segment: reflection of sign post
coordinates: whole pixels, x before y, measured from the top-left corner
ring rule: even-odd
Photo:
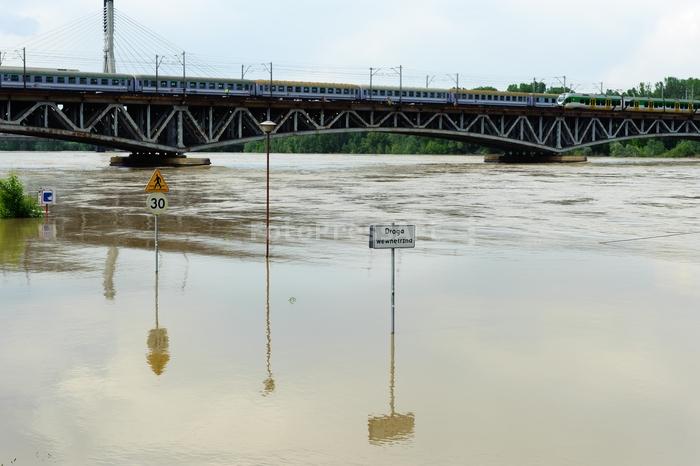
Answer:
[[[153,173],[144,191],[150,194],[147,200],[147,205],[148,211],[154,215],[155,227],[155,254],[156,252],[155,264],[156,274],[159,274],[158,241],[158,216],[166,211],[168,207],[168,202],[165,193],[169,193],[169,187],[162,174],[158,168]]]
[[[403,414],[397,413],[395,407],[395,345],[394,334],[391,337],[391,352],[390,383],[389,387],[390,395],[390,414],[385,416],[371,417],[368,422],[369,438],[370,444],[379,445],[396,442],[409,439],[413,435],[415,427],[415,417],[413,413]]]
[[[45,211],[45,217],[48,217],[49,205],[56,205],[56,190],[52,188],[44,188],[39,191],[39,197],[38,195],[39,204],[44,207]]]
[[[391,265],[392,272],[391,299],[391,308],[392,322],[391,324],[392,336],[395,332],[395,249],[408,249],[415,248],[416,244],[416,229],[415,225],[393,225],[374,225],[370,226],[369,241],[369,247],[373,249],[391,249],[392,254]]]

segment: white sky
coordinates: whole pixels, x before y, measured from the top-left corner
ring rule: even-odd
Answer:
[[[460,73],[462,86],[489,84],[503,89],[511,82],[531,81],[534,77],[556,85],[556,76],[566,75],[579,91],[593,90],[595,82],[603,81],[606,88],[627,88],[641,81],[654,82],[666,75],[685,77],[700,75],[693,45],[700,43],[700,2],[684,0],[667,0],[663,4],[634,0],[593,0],[564,2],[549,0],[493,0],[489,1],[455,0],[398,0],[341,2],[333,0],[310,0],[257,2],[238,0],[159,1],[115,0],[115,8],[191,53],[191,63],[210,63],[219,74],[240,75],[240,62],[253,65],[249,78],[264,78],[263,62],[276,62],[276,78],[368,82],[369,66],[384,68],[377,82],[396,82],[389,69],[402,63],[405,68],[405,83],[424,86],[426,75],[435,76],[433,86],[451,86],[447,73]],[[101,68],[101,0],[4,0],[0,22],[0,49],[7,51],[7,58],[14,59],[14,48],[29,42],[28,62],[41,65],[43,52],[31,48],[33,37],[94,13],[94,27],[79,37],[60,41],[42,40],[39,47],[59,51],[61,66],[93,70]],[[144,57],[170,53],[143,37],[131,37]],[[131,52],[122,51],[122,58],[130,56]]]

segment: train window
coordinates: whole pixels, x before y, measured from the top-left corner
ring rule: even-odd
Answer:
[[[104,86],[108,85],[109,81],[108,79],[101,79],[100,82],[101,85]]]
[[[311,90],[312,93],[318,93],[318,88],[314,87],[312,87]]]
[[[178,83],[175,81],[171,81],[170,83],[170,87],[172,88],[176,88],[178,87]]]
[[[217,83],[217,87],[219,90],[223,90],[225,87],[224,83]]]
[[[292,86],[287,86],[287,92],[290,93],[294,92],[294,87]]]
[[[74,77],[69,77],[68,80],[68,84],[76,84],[76,78]]]
[[[346,95],[350,94],[349,93],[349,89],[345,88],[347,89],[343,89],[343,93]]]
[[[415,95],[414,91],[409,91],[408,94],[409,97],[415,97]]]
[[[234,84],[230,83],[227,83],[226,88],[228,90],[234,90]]]
[[[216,83],[208,83],[208,87],[210,90],[213,89],[215,90],[216,88]]]
[[[46,79],[46,83],[54,83],[54,77],[52,76],[47,76]]]
[[[309,87],[304,87],[303,90],[304,93],[309,93]]]
[[[43,81],[42,76],[34,76],[34,82],[37,83],[42,83]]]
[[[326,88],[320,88],[320,92],[321,94],[325,94],[326,92]]]
[[[10,81],[14,82],[18,82],[19,80],[19,76],[17,75],[11,75],[10,77]]]
[[[112,81],[112,85],[114,86],[118,86],[120,83],[118,79],[113,79]]]
[[[273,92],[277,91],[277,87],[278,86],[274,85],[272,87],[271,85],[271,89]]]
[[[343,93],[342,90],[343,89],[336,88],[335,93],[337,94],[341,94]]]
[[[161,81],[160,83],[160,87],[167,88],[168,86],[168,82],[166,81]]]
[[[96,78],[90,78],[90,84],[93,85],[97,85],[98,83],[98,79]]]
[[[188,82],[189,88],[192,89],[196,89],[197,85],[197,83],[195,82]]]
[[[199,89],[205,89],[206,87],[206,83],[199,82],[201,83],[197,83]]]
[[[79,78],[79,84],[84,85],[88,84],[87,83],[87,78],[83,77]]]

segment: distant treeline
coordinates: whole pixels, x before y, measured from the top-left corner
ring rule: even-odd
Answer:
[[[53,151],[95,151],[96,147],[93,145],[71,142],[48,140],[43,140],[39,139],[35,140],[4,140],[0,139],[0,151],[44,151],[48,152]]]
[[[424,154],[439,155],[483,153],[487,150],[477,145],[443,139],[430,138],[382,133],[350,133],[342,134],[312,135],[308,136],[277,139],[271,140],[271,151],[277,153],[314,153],[318,154],[329,153],[364,154]],[[262,152],[266,149],[263,141],[248,143],[244,148],[244,152]]]

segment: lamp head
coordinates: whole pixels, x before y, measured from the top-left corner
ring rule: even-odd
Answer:
[[[265,134],[269,134],[273,132],[277,125],[275,122],[269,120],[260,124],[260,126],[262,130]]]

